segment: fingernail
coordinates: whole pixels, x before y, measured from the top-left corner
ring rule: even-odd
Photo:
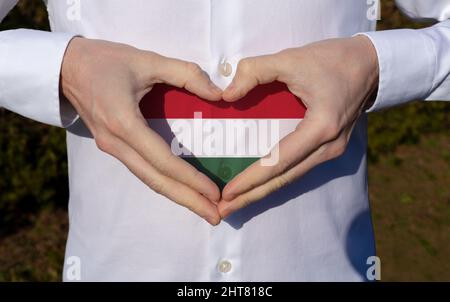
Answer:
[[[231,213],[228,211],[227,210],[227,209],[222,210],[225,212],[223,213],[221,213],[221,217],[223,220],[227,218]]]
[[[227,92],[230,93],[231,93],[235,90],[236,86],[233,80],[228,86],[226,89]]]
[[[232,202],[230,201],[234,200],[235,196],[235,194],[227,194],[227,195],[223,197],[223,200],[227,202]]]
[[[228,202],[232,201],[236,196],[236,190],[234,184],[235,183],[228,183],[226,187],[223,189],[222,194],[222,199]]]
[[[210,224],[214,226],[216,226],[221,223],[220,222],[221,220],[219,219],[218,221],[217,218],[211,216],[207,216],[206,218],[205,216],[206,221]]]
[[[222,93],[222,90],[211,81],[210,80],[209,85],[211,90],[216,93]]]
[[[222,192],[222,200],[226,201],[227,202],[228,202],[234,199],[234,195],[236,195],[232,192],[226,191],[228,192]]]
[[[223,96],[224,100],[229,101],[234,101],[236,92],[236,87],[234,83],[231,83],[225,90],[223,94]]]

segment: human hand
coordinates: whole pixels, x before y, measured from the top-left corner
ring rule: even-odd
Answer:
[[[153,190],[186,207],[214,225],[221,221],[216,205],[220,198],[220,190],[210,179],[183,160],[172,153],[170,148],[160,136],[150,129],[139,108],[139,102],[144,95],[149,92],[155,83],[163,83],[186,89],[204,99],[213,101],[220,100],[222,91],[213,84],[199,66],[195,64],[162,56],[152,52],[144,51],[123,44],[80,38],[74,38],[70,43],[64,57],[61,74],[61,84],[63,93],[74,107],[91,132],[99,149],[117,158],[134,174]]]
[[[273,166],[263,166],[261,160],[253,164],[227,184],[224,189],[218,207],[222,218],[268,195],[300,177],[319,164],[338,157],[344,152],[355,124],[376,89],[378,82],[378,61],[376,51],[369,39],[364,36],[356,36],[352,38],[335,39],[322,41],[298,48],[287,49],[275,54],[243,59],[238,65],[235,77],[223,94],[223,99],[229,102],[238,101],[257,85],[278,81],[284,82],[292,93],[301,99],[307,108],[305,116],[294,131],[283,139],[276,145],[279,161]]]

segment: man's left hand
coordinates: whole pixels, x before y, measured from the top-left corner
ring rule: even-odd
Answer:
[[[227,184],[222,193],[222,199],[219,204],[219,212],[223,218],[292,182],[319,164],[338,157],[344,153],[357,119],[367,106],[378,86],[378,61],[375,49],[367,37],[360,35],[355,37],[321,41],[298,48],[287,49],[275,54],[242,59],[238,65],[235,77],[223,94],[223,99],[230,102],[238,101],[257,85],[278,81],[285,83],[290,91],[302,100],[307,109],[304,119],[299,124],[296,130],[280,141],[278,145],[279,159],[275,165],[265,166],[261,164],[261,160],[253,164]]]

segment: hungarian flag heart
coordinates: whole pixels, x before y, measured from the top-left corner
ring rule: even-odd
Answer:
[[[273,147],[284,137],[294,130],[305,114],[306,108],[299,98],[290,93],[286,86],[278,81],[274,83],[258,86],[243,98],[234,103],[205,101],[185,90],[161,84],[157,84],[141,101],[140,108],[150,127],[163,137],[171,147],[173,153],[183,158],[209,177],[222,189],[225,185],[229,181],[255,161],[268,154]]]

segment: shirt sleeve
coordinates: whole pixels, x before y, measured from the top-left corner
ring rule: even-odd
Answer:
[[[7,14],[16,4],[19,1],[17,0],[0,0],[0,23]]]
[[[397,0],[397,5],[405,14],[414,19],[433,19],[441,22],[431,27],[419,30],[405,29],[362,33],[372,41],[378,56],[380,77],[377,97],[374,103],[367,111],[371,112],[420,99],[431,100],[450,100],[450,50],[450,15],[450,0],[435,0],[431,1],[415,0]]]
[[[66,99],[60,97],[60,73],[63,57],[68,44],[74,36],[73,34],[38,31],[36,30],[17,29],[17,30],[0,31],[0,106],[26,117],[48,124],[62,127],[66,127],[73,123],[78,117],[76,112]],[[16,0],[0,0],[0,21],[16,3]]]

